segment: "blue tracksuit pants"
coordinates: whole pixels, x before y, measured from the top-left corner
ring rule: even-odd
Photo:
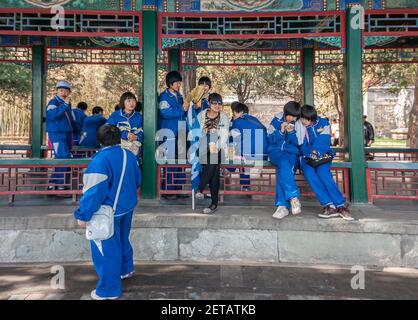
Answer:
[[[301,162],[301,168],[304,174],[305,178],[308,182],[316,196],[316,197],[322,206],[333,205],[338,208],[344,206],[345,202],[345,198],[339,190],[337,185],[333,178],[332,174],[330,170],[331,166],[331,163],[327,163],[320,166],[316,168],[310,167],[302,157]]]
[[[276,167],[276,189],[275,206],[285,206],[290,209],[290,199],[295,198],[299,198],[300,195],[298,187],[295,180],[295,174],[297,167],[298,169],[299,161],[297,155],[278,151],[272,151],[269,155],[271,161]]]
[[[114,234],[110,239],[100,242],[99,247],[95,241],[91,241],[91,252],[94,266],[99,279],[96,288],[96,294],[101,297],[116,297],[122,295],[122,284],[121,275],[126,275],[134,270],[133,259],[133,249],[130,243],[129,238],[133,214],[133,210],[121,216],[115,216],[114,227]],[[101,251],[99,248],[101,243]]]
[[[54,158],[57,159],[69,159],[72,157],[70,151],[72,143],[72,132],[48,132],[49,141],[51,146],[53,150]],[[55,169],[55,173],[51,177],[50,184],[63,184],[70,181],[70,177],[69,174],[66,175],[63,173],[71,171],[68,167],[60,167]]]

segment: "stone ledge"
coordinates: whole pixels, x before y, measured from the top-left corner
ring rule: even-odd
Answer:
[[[134,228],[131,233],[131,242],[133,246],[135,259],[142,261],[173,261],[222,262],[226,261],[258,263],[291,263],[314,264],[358,265],[377,267],[395,267],[418,268],[418,236],[364,233],[364,234],[340,232],[339,233],[299,231],[245,230],[182,229]],[[83,230],[73,231],[42,229],[38,230],[20,230],[0,231],[0,236],[3,240],[0,244],[0,263],[50,262],[54,263],[86,261],[90,260],[89,242],[85,239]]]
[[[348,222],[341,219],[322,220],[312,214],[295,217],[289,217],[281,221],[278,221],[271,218],[270,212],[265,211],[263,212],[255,212],[252,216],[245,214],[241,215],[235,214],[224,215],[221,213],[211,216],[195,213],[169,214],[136,214],[132,224],[132,228],[156,228],[160,229],[180,228],[178,229],[189,228],[223,230],[228,229],[255,230],[294,231],[348,232],[351,233],[374,233],[418,235],[418,223],[415,221],[403,220],[393,221],[389,219],[370,218],[364,217],[352,222]],[[61,214],[53,215],[49,214],[44,216],[28,217],[0,217],[0,230],[32,230],[45,229],[74,230],[78,228],[72,214]]]

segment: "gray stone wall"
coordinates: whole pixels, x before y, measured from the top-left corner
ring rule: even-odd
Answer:
[[[397,129],[398,125],[397,126],[396,112],[395,108],[399,98],[399,95],[390,92],[389,88],[370,88],[364,99],[364,112],[368,117],[368,121],[372,123],[375,128],[375,133],[377,136],[391,138],[393,134],[392,130]],[[407,128],[409,121],[409,111],[406,106],[403,111],[403,119]],[[408,90],[409,94],[409,103],[413,103],[414,95],[413,87]]]
[[[174,261],[221,262],[229,261],[247,263],[294,263],[356,265],[386,267],[418,267],[418,224],[413,224],[371,220],[348,223],[342,221],[325,221],[312,217],[282,221],[274,221],[270,217],[246,216],[219,217],[215,216],[179,216],[173,217],[169,215],[135,215],[131,237],[136,259],[146,261]],[[76,229],[72,216],[66,218],[60,217],[55,221],[50,217],[33,219],[0,218],[0,263],[90,261],[90,244],[85,238],[83,230]]]

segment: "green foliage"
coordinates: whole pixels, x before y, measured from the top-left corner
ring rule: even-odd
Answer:
[[[379,64],[375,65],[365,65],[363,73],[364,73],[364,83],[363,85],[364,89],[364,93],[369,88],[373,86],[386,86],[390,88],[391,93],[397,94],[402,89],[410,87],[415,85],[415,80],[418,73],[418,64]]]
[[[268,98],[279,99],[286,97],[300,101],[302,96],[301,84],[301,80],[299,75],[295,73],[279,67],[203,67],[198,70],[199,75],[206,75],[210,77],[214,85],[214,90],[222,94],[235,94],[240,102],[252,102],[260,98]]]
[[[103,84],[105,89],[111,92],[122,92],[130,91],[134,93],[140,98],[140,85],[142,77],[141,69],[137,66],[124,66],[116,65],[114,66],[110,66],[105,76]]]
[[[10,63],[0,63],[0,91],[5,97],[9,101],[13,100],[14,96],[18,96],[24,98],[28,98],[31,94],[31,69],[21,65]]]

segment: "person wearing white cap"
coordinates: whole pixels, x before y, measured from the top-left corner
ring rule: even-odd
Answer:
[[[62,80],[57,82],[56,87],[56,95],[48,103],[46,109],[46,130],[48,134],[48,143],[53,152],[55,159],[66,159],[71,158],[71,149],[73,141],[73,132],[77,125],[73,116],[71,108],[70,96],[71,90],[71,85],[68,81]],[[63,174],[69,170],[69,168],[56,168],[51,181],[48,190],[55,190],[53,189],[66,190],[64,183],[70,179],[69,175]]]

